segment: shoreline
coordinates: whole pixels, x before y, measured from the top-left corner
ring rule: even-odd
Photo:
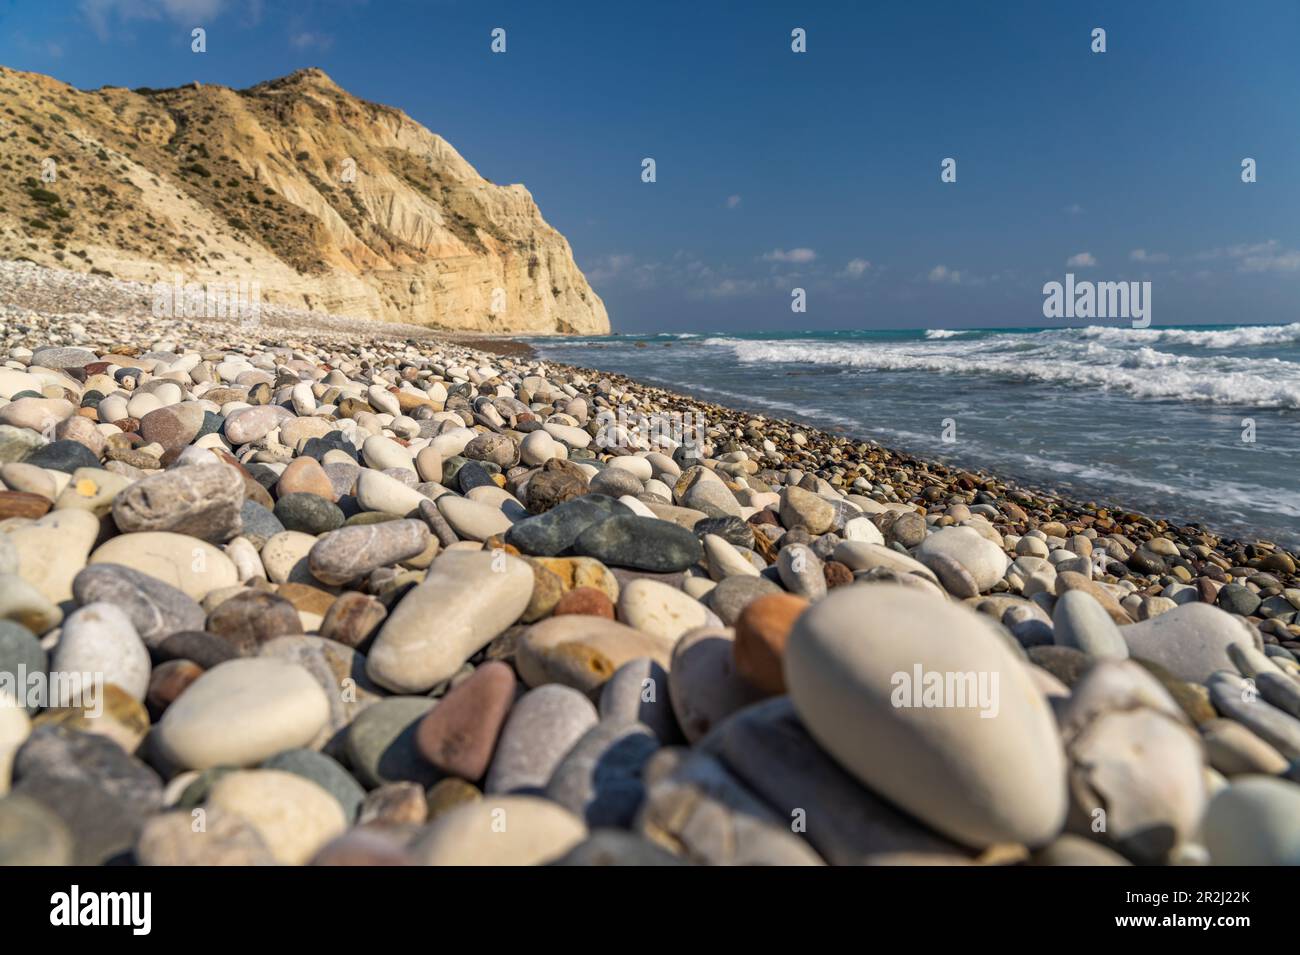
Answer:
[[[1300,548],[1292,550],[1261,535],[1246,536],[1222,534],[1199,522],[1181,522],[1172,518],[1153,515],[1143,510],[1127,507],[1117,498],[1086,501],[1062,491],[1045,487],[1035,482],[1006,476],[989,469],[946,462],[926,455],[884,445],[875,439],[852,434],[845,425],[842,432],[806,419],[775,417],[770,411],[736,404],[722,405],[703,398],[616,372],[593,367],[551,361],[539,355],[548,365],[604,377],[632,387],[652,390],[681,401],[728,415],[742,415],[818,435],[824,440],[846,439],[852,443],[870,446],[896,458],[905,467],[921,466],[942,469],[978,482],[992,481],[1046,499],[1050,499],[1081,514],[1103,510],[1150,522],[1154,526],[1211,535],[1223,544],[1245,546],[1264,544],[1287,552],[1300,564]],[[466,341],[467,347],[476,347]]]

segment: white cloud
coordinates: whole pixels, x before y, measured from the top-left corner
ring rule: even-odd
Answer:
[[[1195,258],[1199,260],[1211,260],[1225,258],[1236,261],[1238,271],[1251,273],[1270,272],[1291,272],[1300,271],[1300,250],[1284,248],[1275,238],[1266,241],[1252,244],[1239,244],[1198,254]]]
[[[866,259],[860,258],[856,258],[849,261],[845,267],[844,274],[851,278],[859,278],[872,268],[872,263]]]
[[[711,285],[705,286],[691,292],[692,297],[716,298],[715,299],[740,297],[753,294],[760,290],[760,284],[752,280],[744,279],[723,278]]]
[[[1166,253],[1152,252],[1140,248],[1130,251],[1130,260],[1137,262],[1161,264],[1160,263],[1168,263],[1170,257]]]
[[[226,0],[149,0],[81,0],[80,11],[101,40],[108,38],[110,23],[115,20],[125,22],[132,20],[158,20],[164,17],[187,26],[203,26],[220,16],[228,4]]]
[[[928,279],[931,283],[942,284],[960,284],[962,277],[961,271],[951,270],[946,266],[941,264],[932,268],[928,274]]]
[[[816,259],[816,254],[814,250],[807,248],[796,248],[788,250],[777,249],[762,256],[764,261],[800,264],[810,263]]]
[[[1082,206],[1076,203],[1065,206],[1063,211],[1070,215],[1081,215],[1084,211]]]
[[[741,204],[743,198],[739,195],[730,195],[725,202],[728,209],[733,209],[738,208]]]
[[[1090,252],[1080,252],[1068,258],[1066,263],[1067,267],[1091,267],[1097,264],[1095,257]]]
[[[322,51],[328,50],[333,45],[333,36],[306,31],[291,35],[289,39],[290,45],[297,49],[303,50],[308,49],[314,49]]]

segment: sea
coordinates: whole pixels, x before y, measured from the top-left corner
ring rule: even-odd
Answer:
[[[966,468],[980,468],[1024,485],[1184,523],[1195,522],[1225,536],[1269,539],[1290,548],[1300,547],[1300,322],[1286,325],[1228,325],[1137,329],[1113,326],[995,329],[756,333],[708,332],[527,340],[547,360],[618,373],[716,403],[803,423]]]

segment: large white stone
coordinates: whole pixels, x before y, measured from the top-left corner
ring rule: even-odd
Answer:
[[[892,584],[863,583],[836,589],[800,617],[793,628],[785,653],[785,681],[799,716],[818,743],[862,783],[942,833],[971,846],[982,847],[1001,842],[1044,845],[1060,832],[1066,812],[1065,762],[1053,715],[1041,691],[990,623],[969,609]],[[953,692],[939,694],[937,707],[925,692],[934,679]]]

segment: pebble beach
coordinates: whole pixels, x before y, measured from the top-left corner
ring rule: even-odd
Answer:
[[[1269,540],[1245,540],[1047,493],[773,417],[727,409],[613,374],[543,361],[528,350],[266,305],[255,320],[155,317],[148,286],[0,261],[0,865],[1300,865],[1300,557]]]

